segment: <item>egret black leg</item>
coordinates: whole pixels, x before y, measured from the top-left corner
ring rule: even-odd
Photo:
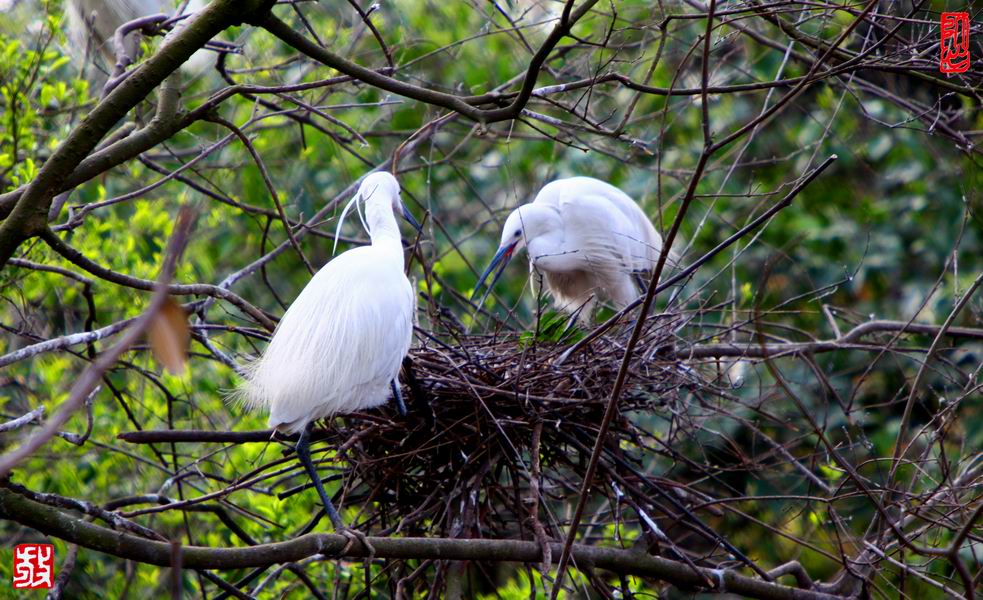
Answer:
[[[315,486],[327,514],[336,530],[342,530],[347,529],[339,514],[330,500],[317,473],[310,454],[310,433],[314,423],[309,423],[303,430],[297,442],[296,449],[297,455],[301,463],[304,467]]]
[[[407,410],[401,392],[398,380],[394,378],[390,383],[391,390],[397,406],[398,411],[401,416],[407,416]]]
[[[633,275],[634,280],[641,294],[643,295],[647,292],[648,282],[643,278],[641,273],[636,272]]]

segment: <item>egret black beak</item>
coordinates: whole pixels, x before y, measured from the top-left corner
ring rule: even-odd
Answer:
[[[473,300],[481,287],[490,274],[495,270],[495,274],[488,286],[488,287],[479,304],[483,304],[485,299],[501,276],[504,271],[511,258],[517,243],[513,243],[506,246],[500,247],[485,270],[480,277],[471,298]]]
[[[402,215],[405,220],[418,232],[422,231],[422,226],[414,217],[404,205],[402,208]]]

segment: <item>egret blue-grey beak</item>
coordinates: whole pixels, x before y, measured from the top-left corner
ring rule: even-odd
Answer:
[[[405,220],[419,233],[422,229],[422,225],[417,221],[409,210],[404,206],[402,208],[402,215]]]
[[[504,271],[511,258],[517,243],[513,243],[508,245],[500,247],[479,279],[476,285],[471,298],[473,300],[481,287],[493,270],[497,270],[480,301],[479,306],[483,304],[485,299],[501,276]]]

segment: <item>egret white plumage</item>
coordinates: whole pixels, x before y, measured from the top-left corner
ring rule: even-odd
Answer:
[[[475,294],[494,270],[494,274],[485,297],[497,282],[514,253],[526,247],[531,271],[539,272],[558,309],[578,315],[581,323],[587,323],[599,298],[608,300],[620,309],[639,296],[635,281],[641,273],[654,268],[662,248],[662,240],[649,219],[633,199],[615,186],[591,177],[572,177],[551,182],[543,187],[532,202],[518,207],[507,218],[502,232],[500,246],[475,287]]]
[[[310,458],[309,437],[314,420],[383,405],[393,392],[400,412],[406,414],[396,377],[411,344],[415,299],[413,290],[404,272],[404,257],[401,236],[393,211],[400,213],[419,230],[419,226],[401,203],[398,183],[390,173],[378,172],[368,175],[342,213],[338,226],[339,234],[346,214],[355,205],[371,238],[371,245],[350,249],[330,261],[315,274],[281,319],[263,356],[248,367],[247,380],[239,393],[249,405],[269,408],[269,426],[286,433],[300,432],[296,453],[314,483],[326,511],[336,530],[347,530],[325,491]]]

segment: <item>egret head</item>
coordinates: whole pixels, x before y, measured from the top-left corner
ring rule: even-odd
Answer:
[[[363,200],[366,200],[374,194],[378,193],[387,198],[394,198],[399,196],[400,191],[400,187],[395,177],[389,171],[377,171],[366,175],[359,187],[357,194],[361,196]]]
[[[547,208],[533,204],[527,204],[513,210],[506,220],[502,233],[499,247],[488,266],[479,279],[475,287],[475,295],[493,270],[495,274],[485,294],[482,298],[482,302],[498,280],[515,253],[523,249],[528,242],[547,232],[554,217]]]
[[[371,233],[371,229],[364,218],[362,211],[362,206],[375,206],[390,207],[393,212],[400,215],[419,232],[422,227],[403,204],[401,200],[399,183],[393,175],[386,171],[378,171],[369,174],[363,180],[356,193],[344,208],[338,223],[335,239],[335,250],[340,233],[341,228],[348,213],[354,205],[356,209],[364,228]]]

